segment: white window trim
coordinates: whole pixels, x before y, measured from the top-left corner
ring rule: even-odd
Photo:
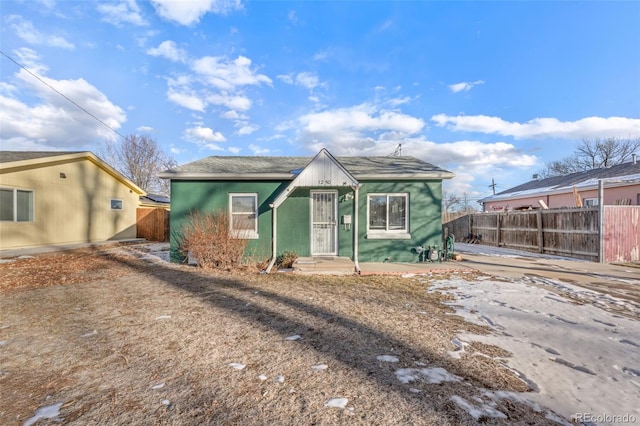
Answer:
[[[599,201],[598,198],[584,198],[583,201],[583,205],[586,206],[595,207],[599,205]]]
[[[36,214],[35,216],[36,208],[36,203],[35,190],[31,189],[24,188],[6,187],[0,187],[0,189],[4,190],[8,190],[12,191],[13,199],[12,201],[13,205],[13,213],[12,211],[13,219],[11,220],[4,220],[0,221],[1,222],[27,223],[34,223],[36,219]],[[30,192],[32,195],[32,211],[31,213],[32,219],[28,221],[17,221],[17,209],[18,211],[17,202],[17,191]]]
[[[230,231],[231,235],[235,238],[242,239],[258,239],[259,237],[258,228],[259,230],[258,221],[259,216],[258,213],[258,193],[229,193],[228,203],[229,209],[229,223]],[[234,196],[253,196],[255,200],[255,206],[256,210],[254,211],[255,219],[255,225],[253,231],[241,231],[233,229],[233,210],[232,212],[233,205],[232,200]]]
[[[110,210],[115,210],[120,211],[124,210],[124,202],[122,199],[114,198],[110,198]],[[113,208],[112,203],[114,201],[120,201],[121,205],[121,208]]]
[[[409,231],[409,193],[369,193],[367,196],[367,230],[366,239],[411,239],[411,235]],[[388,205],[388,197],[393,196],[400,196],[405,197],[406,212],[405,213],[405,230],[373,230],[369,229],[370,223],[370,198],[374,196],[387,196],[387,207]],[[388,210],[386,215],[388,216]],[[388,222],[388,217],[387,218],[387,224]]]

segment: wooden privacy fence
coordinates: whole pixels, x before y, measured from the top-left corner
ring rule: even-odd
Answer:
[[[640,262],[640,206],[618,205],[604,205],[604,232],[603,247],[605,255],[604,262]]]
[[[514,212],[490,212],[471,214],[443,224],[443,231],[454,235],[456,241],[463,241],[467,235],[474,235],[483,244],[549,254],[559,255],[596,261],[600,261],[599,207],[570,209],[554,209]],[[633,213],[614,213],[615,209],[630,208],[640,209],[636,206],[606,206],[605,220],[610,216],[609,222],[616,221],[617,236],[609,238],[612,247],[605,245],[605,253],[609,252],[613,246],[620,246],[623,237],[627,241],[620,229],[636,230],[635,248],[625,249],[628,253],[617,253],[617,260],[637,261],[638,242],[637,238],[637,218],[633,229]],[[608,230],[607,222],[605,222],[605,242]],[[623,223],[619,221],[621,215],[625,218]],[[606,256],[604,261],[614,261]],[[636,252],[635,258],[632,251]]]
[[[167,210],[159,208],[137,208],[136,214],[137,234],[137,238],[144,238],[150,241],[168,241],[169,237],[169,218],[170,212]]]

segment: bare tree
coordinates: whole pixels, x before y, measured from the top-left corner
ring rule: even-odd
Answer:
[[[463,212],[467,212],[478,211],[477,207],[473,204],[472,205],[472,200],[470,194],[466,192],[464,192],[461,197],[460,202],[461,206],[459,211]]]
[[[633,153],[640,150],[640,137],[634,138],[617,138],[613,137],[604,139],[599,138],[591,139],[586,138],[582,140],[572,155],[563,159],[548,162],[543,170],[539,174],[543,177],[559,176],[577,172],[612,166],[626,162],[630,160]]]
[[[159,173],[176,165],[176,161],[160,149],[156,141],[149,136],[129,135],[120,142],[107,143],[101,153],[105,160],[120,172],[144,190],[152,193],[169,194],[169,183],[158,177]]]
[[[446,192],[448,191],[443,191],[442,196],[442,210],[445,212],[449,212],[453,211],[454,207],[458,204],[460,203],[460,199],[457,195]]]

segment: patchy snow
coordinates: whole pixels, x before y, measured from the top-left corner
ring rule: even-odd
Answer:
[[[302,337],[301,336],[296,334],[297,335],[292,335],[285,338],[284,340],[289,341],[294,341],[302,339]]]
[[[284,383],[285,379],[286,378],[282,375],[278,375],[274,380],[275,382],[280,383]]]
[[[325,370],[328,368],[328,365],[324,364],[319,364],[311,366],[312,370],[316,371],[320,371]]]
[[[542,259],[546,259],[567,260],[581,262],[588,262],[587,260],[561,256],[524,251],[519,250],[480,244],[472,244],[459,242],[455,242],[454,249],[456,253],[465,253],[508,258],[525,257],[532,257]]]
[[[344,409],[348,402],[348,398],[337,397],[336,398],[332,398],[326,401],[324,405],[326,407],[333,408],[337,408]]]
[[[508,418],[505,414],[501,412],[487,404],[481,405],[476,405],[471,403],[465,399],[459,396],[455,395],[449,398],[454,402],[461,408],[477,420],[482,416],[486,417],[497,418]]]
[[[170,319],[171,317],[171,315],[161,315],[157,317],[156,316],[156,320],[161,320]]]
[[[640,324],[637,320],[612,313],[601,308],[612,306],[639,314],[640,308],[633,303],[564,283],[530,277],[506,282],[489,279],[467,281],[462,278],[434,281],[429,291],[440,291],[455,296],[455,300],[446,302],[456,309],[456,313],[468,321],[486,326],[492,331],[487,335],[473,335],[464,332],[454,338],[464,347],[464,342],[478,341],[501,347],[512,353],[513,357],[499,360],[534,391],[520,395],[523,399],[548,408],[566,418],[575,418],[578,413],[609,414],[628,414],[640,419],[640,351]],[[561,286],[564,296],[548,291],[550,285]],[[415,378],[415,374],[407,373],[397,378]],[[493,398],[508,397],[494,392]],[[461,357],[481,354],[460,353]],[[588,303],[580,304],[574,300],[582,300]]]
[[[229,363],[229,366],[233,368],[233,369],[240,370],[244,369],[246,366],[246,365],[239,363],[232,362],[234,363]]]
[[[401,383],[406,384],[415,381],[421,380],[430,384],[437,384],[445,382],[458,382],[462,380],[462,378],[450,373],[443,368],[437,367],[435,368],[424,368],[420,369],[414,368],[405,368],[396,370],[395,374],[397,378]]]
[[[160,384],[153,385],[150,389],[157,390],[164,388],[165,384],[166,383],[158,383]]]
[[[57,403],[52,405],[39,408],[35,411],[35,415],[24,422],[23,426],[31,426],[37,422],[41,419],[54,419],[58,417],[60,413],[60,409],[63,403]]]
[[[166,399],[164,399],[160,402],[164,405],[167,406],[171,405],[171,404],[170,400]]]
[[[397,357],[390,355],[381,355],[376,358],[378,361],[394,363],[399,362],[399,360]]]
[[[264,381],[267,380],[267,376],[263,374],[260,374],[258,377],[258,378],[260,381]]]
[[[8,343],[8,340],[4,340],[0,341],[0,346],[3,346]]]
[[[83,338],[90,337],[98,334],[97,331],[98,330],[94,330],[90,332],[82,335],[79,337]]]

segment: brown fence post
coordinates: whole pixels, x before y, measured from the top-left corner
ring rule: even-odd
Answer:
[[[500,212],[496,214],[496,246],[499,247],[500,247],[500,235],[501,229],[500,231],[501,226],[501,222],[502,212],[501,214]]]
[[[539,210],[536,213],[537,219],[537,223],[538,245],[538,249],[539,253],[543,253],[544,251],[544,239],[542,223],[542,212],[543,211]]]

